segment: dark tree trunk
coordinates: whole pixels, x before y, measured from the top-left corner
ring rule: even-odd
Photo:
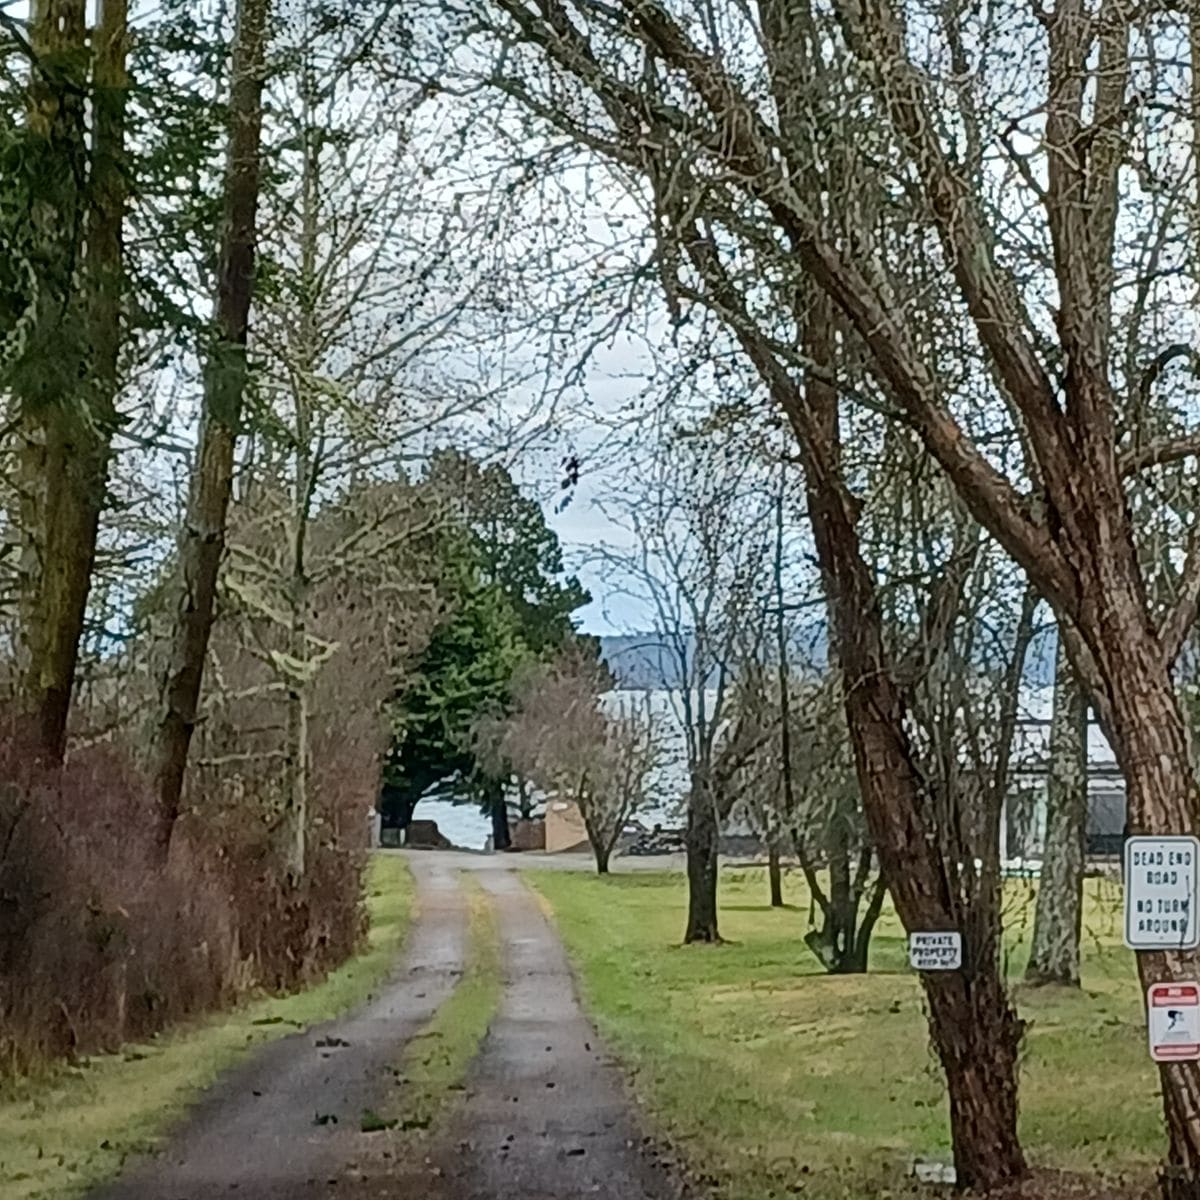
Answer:
[[[1127,782],[1128,832],[1133,835],[1164,831],[1185,832],[1200,827],[1195,783],[1190,773],[1186,728],[1169,669],[1154,643],[1137,637],[1134,627],[1125,641],[1112,637],[1113,661],[1101,664],[1112,696],[1111,729],[1105,729]],[[1159,1064],[1169,1149],[1161,1177],[1163,1194],[1170,1200],[1200,1197],[1200,1063]],[[1200,953],[1192,951],[1162,953],[1142,951],[1136,957],[1142,988],[1164,980],[1196,978],[1200,971]]]
[[[770,905],[774,908],[780,908],[784,906],[784,900],[782,884],[782,873],[780,861],[780,854],[777,845],[773,844],[768,848],[768,870],[770,897]]]
[[[685,839],[688,888],[688,909],[684,944],[720,942],[717,907],[717,882],[719,829],[714,797],[708,788],[694,783],[689,798]]]
[[[930,1033],[947,1077],[958,1186],[992,1191],[1024,1179],[1028,1172],[1017,1129],[1017,1053],[1023,1029],[1005,994],[998,962],[999,913],[995,903],[975,914],[962,912],[962,898],[951,891],[951,873],[938,832],[938,807],[930,782],[923,776],[909,738],[908,704],[884,646],[881,611],[873,575],[862,555],[857,526],[859,507],[842,478],[837,391],[824,380],[810,375],[802,393],[762,343],[746,334],[742,343],[795,428],[803,462],[810,516],[828,605],[831,640],[844,677],[846,714],[870,837],[905,930],[961,930],[965,960],[962,970],[924,975],[929,1004]],[[811,360],[829,371],[835,365],[832,314],[827,298],[807,295],[805,349]]]
[[[854,891],[835,900],[832,892],[820,905],[822,917],[820,926],[805,935],[804,941],[829,974],[859,974],[868,971],[870,943],[887,893],[881,875],[871,887],[868,901],[860,916],[861,893]]]
[[[884,879],[881,875],[875,882],[866,908],[860,921],[850,949],[846,958],[846,968],[842,973],[864,973],[868,970],[870,945],[887,893]]]
[[[1026,1169],[1016,1138],[1017,1110],[1016,1072],[1023,1025],[1009,1003],[993,963],[982,963],[979,971],[968,961],[962,971],[926,973],[923,979],[937,1049],[947,1081],[954,1158],[958,1184],[984,1190],[995,1189]],[[1010,1157],[1014,1151],[1019,1157],[1015,1164]]]
[[[1066,656],[1064,639],[1060,638],[1050,739],[1045,838],[1035,914],[1031,953],[1025,977],[1029,984],[1078,986],[1087,810],[1087,706]]]
[[[418,800],[418,798],[414,797],[410,798],[406,797],[401,801],[399,824],[400,828],[406,830],[413,820]]]
[[[83,101],[86,88],[85,11],[83,0],[37,0],[31,11],[30,44],[38,58],[56,62],[51,71],[34,70],[29,131],[46,139],[59,171],[55,189],[32,210],[45,260],[40,274],[39,319],[33,338],[36,354],[52,353],[71,365],[48,373],[72,391],[35,398],[18,389],[23,445],[20,457],[21,522],[27,546],[22,565],[22,653],[24,705],[34,718],[43,759],[57,765],[65,753],[70,704],[92,576],[99,520],[105,499],[111,437],[116,425],[117,364],[122,328],[122,226],[125,200],[124,143],[127,14],[125,0],[105,0],[98,6],[93,41],[91,164],[85,164]],[[77,308],[85,329],[62,344],[63,313]],[[84,262],[82,290],[75,278],[80,257]],[[81,183],[91,170],[87,200]],[[52,346],[41,344],[48,332]]]
[[[26,529],[36,530],[37,553],[36,586],[22,621],[27,656],[22,687],[26,709],[35,719],[40,755],[46,763],[59,764],[65,755],[72,692],[84,626],[107,470],[107,436],[87,427],[89,419],[62,406],[43,411],[37,418],[30,449],[21,456],[30,482],[36,473],[37,484],[22,492],[42,499],[26,509]]]
[[[226,523],[247,375],[246,349],[255,270],[266,28],[271,0],[239,0],[228,117],[228,140],[213,341],[206,363],[200,431],[178,551],[176,608],[169,661],[162,687],[163,713],[158,736],[156,781],[159,809],[158,842],[165,858],[180,808],[189,749],[197,719],[206,657],[214,613],[218,576],[225,545]]]
[[[829,888],[827,893],[822,889],[810,862],[805,858],[805,868],[810,888],[821,912],[821,924],[804,935],[804,941],[826,971],[832,974],[854,973],[859,960],[857,931],[858,905],[851,883],[849,849],[844,828],[835,816],[828,847]]]
[[[603,821],[597,821],[592,805],[581,801],[581,806],[584,816],[584,824],[588,840],[596,865],[597,873],[603,875],[608,874],[611,854],[616,841],[616,836],[611,829],[605,829]]]
[[[492,796],[489,807],[492,824],[494,850],[503,851],[511,849],[512,843],[509,826],[507,802],[502,789],[496,788]]]

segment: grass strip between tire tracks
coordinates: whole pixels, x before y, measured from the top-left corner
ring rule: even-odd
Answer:
[[[501,989],[501,967],[496,918],[490,898],[467,876],[469,915],[469,942],[467,964],[462,979],[428,1024],[408,1043],[396,1071],[400,1091],[386,1116],[386,1124],[401,1131],[421,1131],[429,1128],[442,1118],[456,1094],[462,1092],[464,1079],[481,1046],[497,1010]]]

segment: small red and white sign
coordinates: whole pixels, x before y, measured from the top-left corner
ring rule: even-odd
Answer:
[[[1191,1061],[1200,1060],[1200,984],[1189,981],[1185,982],[1158,983],[1151,985],[1147,994],[1147,1010],[1150,1050],[1153,1060],[1160,1062]]]

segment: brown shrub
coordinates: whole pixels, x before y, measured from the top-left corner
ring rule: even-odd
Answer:
[[[193,795],[193,812],[173,844],[170,864],[156,867],[152,847],[152,794],[123,753],[109,745],[76,751],[61,774],[37,770],[18,723],[0,719],[0,1074],[25,1072],[49,1061],[112,1049],[131,1039],[145,1038],[173,1023],[231,1003],[251,989],[286,990],[319,976],[354,952],[364,932],[360,879],[365,859],[361,820],[342,838],[320,838],[304,885],[292,889],[273,868],[268,836],[252,805],[205,807],[206,796]],[[346,807],[338,788],[323,792],[321,809]]]
[[[280,866],[281,818],[287,801],[288,705],[290,630],[281,618],[290,600],[286,533],[291,511],[288,494],[266,487],[230,514],[231,553],[209,650],[201,719],[191,746],[182,817],[173,834],[170,864],[156,867],[152,844],[154,801],[145,777],[158,711],[157,687],[169,648],[170,615],[149,604],[138,638],[94,668],[77,692],[68,767],[50,776],[29,768],[28,741],[0,709],[0,1073],[146,1036],[177,1020],[229,1003],[252,988],[283,991],[308,983],[353,954],[366,933],[362,898],[369,811],[376,801],[388,732],[380,715],[405,665],[423,646],[440,612],[419,535],[427,519],[406,485],[369,485],[323,510],[309,532],[309,559],[315,580],[306,617],[312,663],[305,698],[308,717],[306,854],[302,882],[291,884]],[[239,574],[239,552],[254,568]]]
[[[231,999],[237,964],[235,923],[221,878],[187,855],[161,870],[152,866],[149,792],[111,748],[96,748],[74,757],[60,774],[37,771],[18,725],[9,719],[0,728],[0,913],[0,1069],[21,1071],[45,1060],[109,1048]]]

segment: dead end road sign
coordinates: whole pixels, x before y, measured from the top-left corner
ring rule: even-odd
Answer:
[[[1200,1061],[1200,983],[1189,982],[1164,982],[1151,985],[1147,993],[1147,1019],[1151,1057],[1158,1062]]]
[[[957,931],[939,932],[914,932],[909,934],[909,956],[911,968],[919,971],[957,970],[962,966],[962,942],[961,933]]]
[[[1135,950],[1194,949],[1200,946],[1200,925],[1197,920],[1198,880],[1200,876],[1200,840],[1193,836],[1148,837],[1129,837],[1125,844],[1124,875],[1125,914],[1124,931],[1126,945]]]

